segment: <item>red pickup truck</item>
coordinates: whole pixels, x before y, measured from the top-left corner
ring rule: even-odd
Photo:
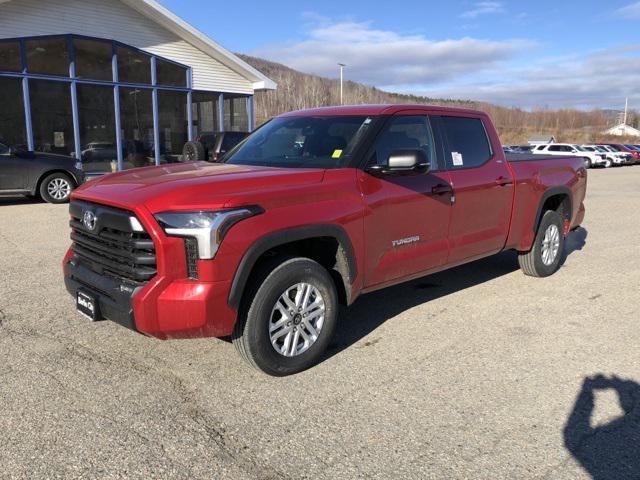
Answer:
[[[523,273],[543,278],[558,270],[567,234],[583,222],[587,175],[582,159],[519,155],[506,159],[491,119],[483,112],[439,107],[387,105],[327,108],[288,113],[269,121],[232,150],[219,165],[200,162],[145,168],[109,175],[85,184],[74,192],[70,206],[71,246],[63,262],[66,287],[76,300],[77,310],[94,320],[110,319],[138,332],[161,339],[231,336],[240,353],[252,365],[271,375],[288,375],[305,369],[318,362],[330,341],[337,322],[339,304],[351,305],[359,295],[508,250],[517,250]]]

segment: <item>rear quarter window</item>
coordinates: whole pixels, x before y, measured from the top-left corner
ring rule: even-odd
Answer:
[[[452,117],[442,117],[442,126],[449,148],[449,155],[447,155],[447,168],[454,169],[471,168],[480,166],[487,162],[492,156],[491,148],[487,134],[483,124],[481,120],[476,118]]]

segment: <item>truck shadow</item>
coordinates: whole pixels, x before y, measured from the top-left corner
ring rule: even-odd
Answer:
[[[560,263],[562,265],[565,263],[569,255],[571,255],[573,252],[582,250],[586,243],[588,232],[585,228],[580,227],[570,233],[566,240],[565,245],[565,250]]]
[[[339,353],[368,335],[390,319],[409,309],[486,282],[513,272],[519,269],[516,252],[508,251],[496,255],[448,270],[362,296],[349,308],[342,311],[334,339],[327,352],[325,359]],[[585,246],[588,232],[581,228],[570,233],[567,239],[565,251],[561,264],[565,262],[569,255]]]
[[[599,375],[586,378],[563,431],[565,447],[594,480],[623,480],[640,479],[640,384],[630,380],[625,380],[614,376],[610,378]],[[593,426],[596,406],[596,391],[608,391],[615,392],[622,415],[602,425]]]

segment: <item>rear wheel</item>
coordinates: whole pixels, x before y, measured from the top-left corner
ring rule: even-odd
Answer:
[[[519,264],[522,270],[526,275],[536,277],[546,277],[551,275],[559,269],[561,258],[564,251],[565,240],[563,232],[564,224],[562,216],[557,211],[547,211],[543,216],[534,241],[532,249],[528,252],[520,252],[518,258]]]
[[[590,158],[584,158],[584,167],[588,169],[592,167],[592,163]]]
[[[241,356],[253,366],[270,375],[283,376],[300,372],[316,364],[324,353],[333,335],[337,319],[338,305],[336,288],[330,275],[319,263],[307,258],[290,258],[265,264],[255,276],[242,309],[232,337],[233,342]]]
[[[69,176],[63,173],[54,173],[47,176],[40,184],[40,196],[48,203],[59,204],[68,202],[71,194],[75,186],[75,184]]]

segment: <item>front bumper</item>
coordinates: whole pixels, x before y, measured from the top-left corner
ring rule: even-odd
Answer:
[[[74,258],[70,257],[65,262],[64,268],[65,284],[67,290],[75,299],[79,290],[86,291],[95,297],[100,317],[111,320],[132,330],[137,331],[133,309],[133,297],[136,292],[136,288],[132,286],[127,286],[111,277],[99,275],[84,266]]]
[[[143,285],[135,285],[126,281],[92,271],[69,251],[63,262],[65,285],[69,293],[76,299],[78,289],[90,294],[95,298],[99,313],[102,319],[113,321],[131,330],[163,340],[183,338],[222,337],[230,335],[233,331],[237,315],[235,311],[229,307],[227,301],[231,282],[204,282],[185,279],[173,279],[160,275]]]

